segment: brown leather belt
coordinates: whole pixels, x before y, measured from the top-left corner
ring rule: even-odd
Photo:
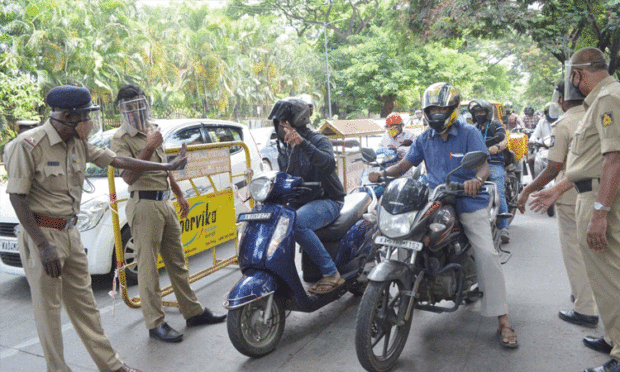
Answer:
[[[584,179],[586,180],[582,180],[574,182],[574,186],[578,193],[583,193],[592,191],[593,187],[593,180],[595,179]],[[600,178],[596,178],[596,180],[600,182]]]
[[[77,224],[78,219],[77,215],[67,219],[55,217],[43,216],[35,213],[34,215],[36,224],[41,227],[52,228],[59,230],[67,230],[73,227]]]

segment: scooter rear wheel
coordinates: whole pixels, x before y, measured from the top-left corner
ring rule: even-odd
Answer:
[[[268,354],[275,349],[281,338],[284,330],[285,322],[285,312],[282,302],[275,298],[272,303],[271,311],[267,318],[266,322],[262,322],[267,305],[267,297],[263,299],[249,303],[242,307],[229,311],[227,319],[227,327],[230,340],[234,347],[241,353],[247,356],[256,358],[264,356]]]
[[[411,298],[403,295],[404,286],[398,279],[384,282],[370,282],[363,296],[358,310],[356,330],[356,348],[358,359],[365,369],[372,372],[381,372],[390,370],[396,363],[406,343],[413,318],[404,321],[404,316]]]

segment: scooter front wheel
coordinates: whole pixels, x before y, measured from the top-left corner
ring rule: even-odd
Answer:
[[[372,372],[381,372],[390,370],[396,363],[406,343],[412,321],[412,316],[406,321],[405,316],[409,302],[413,299],[403,294],[404,286],[398,279],[384,282],[370,282],[363,296],[358,310],[355,341],[358,360],[365,369]]]
[[[280,340],[284,331],[285,321],[285,312],[282,302],[274,297],[269,314],[266,314],[269,296],[257,301],[251,302],[240,308],[230,310],[227,319],[227,327],[230,340],[234,347],[241,353],[247,356],[256,358],[264,356],[273,351]]]

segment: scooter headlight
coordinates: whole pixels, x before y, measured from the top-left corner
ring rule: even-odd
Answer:
[[[277,248],[280,244],[286,235],[290,222],[290,218],[282,215],[279,219],[270,242],[267,252],[267,258],[271,257],[275,252]]]
[[[250,193],[252,197],[255,201],[261,202],[267,199],[270,193],[273,188],[274,183],[274,179],[270,177],[258,177],[251,181],[250,186],[249,184]]]
[[[395,239],[406,236],[411,230],[411,226],[418,212],[418,210],[395,215],[390,214],[381,206],[379,217],[379,228],[381,233],[387,237]]]

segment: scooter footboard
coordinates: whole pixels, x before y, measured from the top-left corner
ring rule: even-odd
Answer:
[[[408,265],[400,261],[391,260],[387,260],[380,263],[374,268],[368,276],[368,280],[378,282],[387,281],[395,279],[401,279],[405,283],[411,283],[411,276],[410,269]]]
[[[262,271],[253,271],[253,272],[244,274],[244,275],[235,285],[227,295],[223,305],[224,308],[231,310],[242,306],[254,301],[258,300],[275,292],[277,285],[276,279],[272,274]]]

